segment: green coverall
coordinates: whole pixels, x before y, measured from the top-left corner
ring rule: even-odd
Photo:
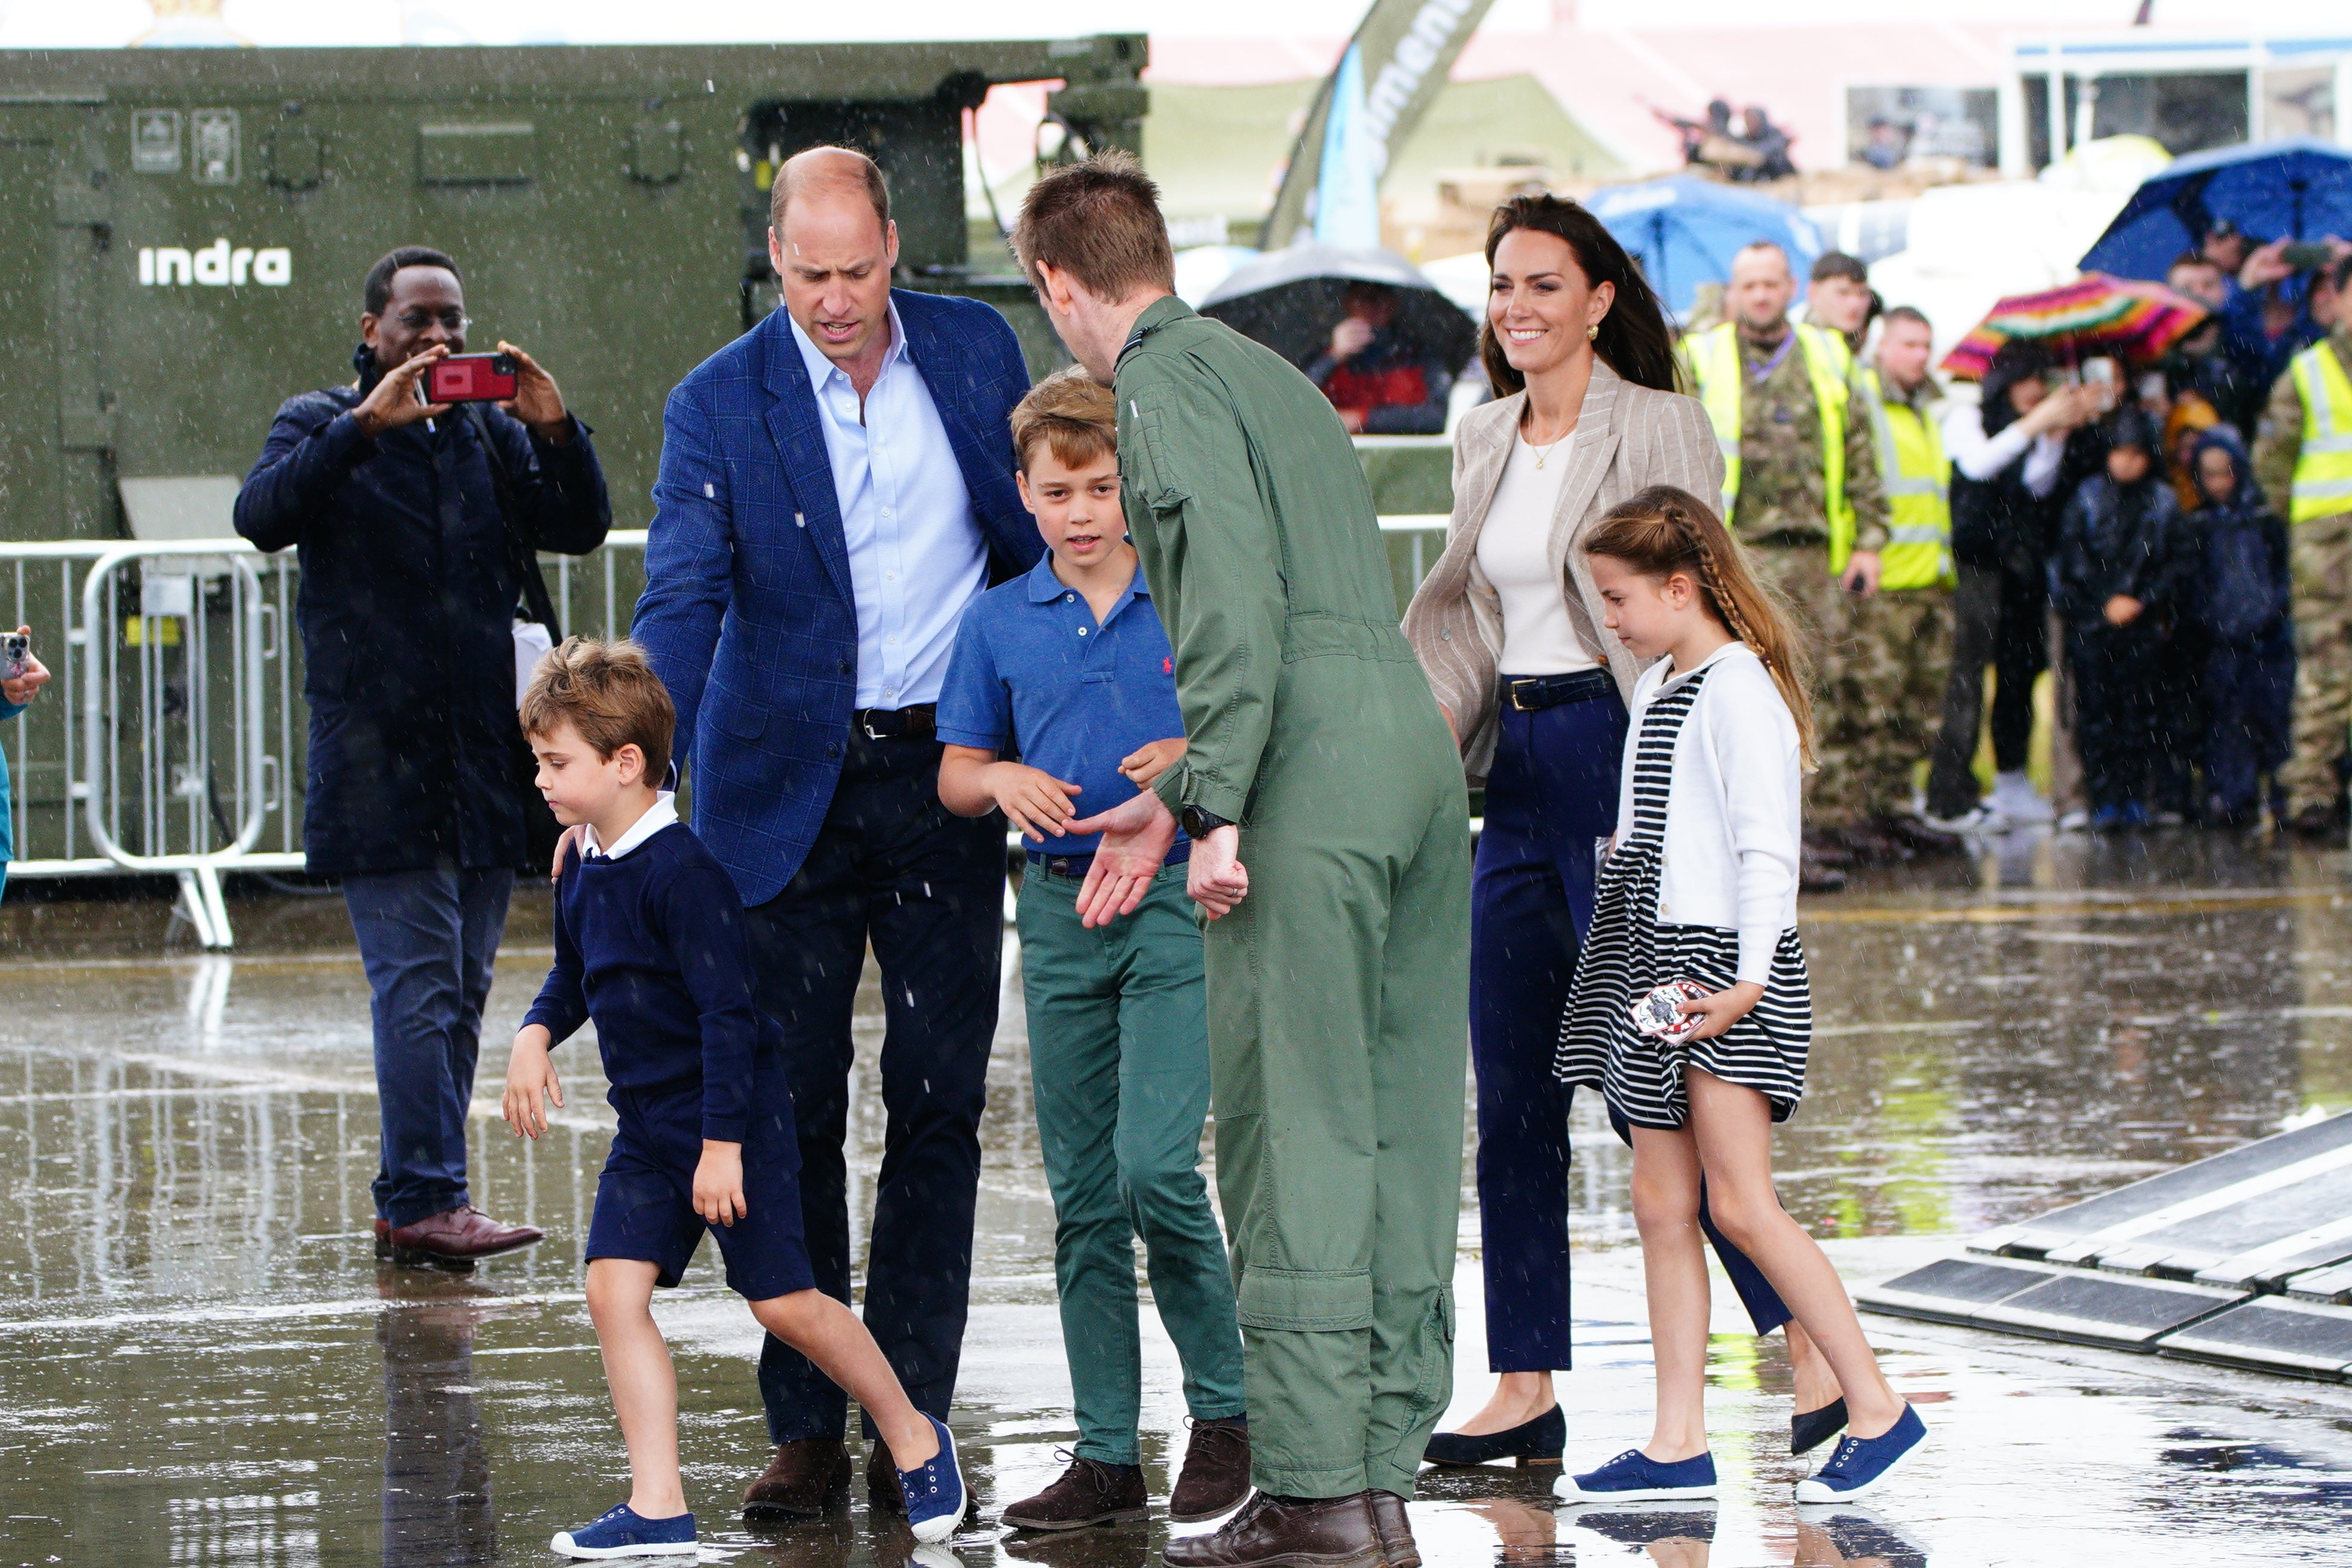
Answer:
[[[1155,785],[1172,811],[1191,805],[1239,824],[1249,895],[1205,934],[1217,1179],[1234,1260],[1256,1485],[1274,1495],[1328,1499],[1376,1487],[1408,1498],[1429,1433],[1450,1397],[1467,1014],[1470,842],[1458,751],[1399,625],[1386,552],[1360,464],[1332,407],[1312,384],[1273,353],[1168,297],[1146,309],[1116,371],[1124,512],[1171,644],[1190,750]]]

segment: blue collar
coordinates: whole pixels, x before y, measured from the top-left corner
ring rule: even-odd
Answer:
[[[1058,601],[1076,591],[1061,581],[1054,571],[1054,555],[1049,548],[1027,574],[1028,599],[1034,605],[1042,605]],[[1150,597],[1139,562],[1127,589],[1110,614],[1114,616],[1131,599]]]

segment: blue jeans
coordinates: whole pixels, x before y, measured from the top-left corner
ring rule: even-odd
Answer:
[[[373,1189],[377,1215],[396,1228],[468,1203],[466,1132],[478,1059],[481,1019],[515,877],[511,869],[429,870],[345,875],[342,888],[371,989],[381,1127],[381,1166]]]

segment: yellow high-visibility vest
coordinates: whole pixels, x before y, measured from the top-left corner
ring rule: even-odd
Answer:
[[[1883,489],[1890,500],[1889,543],[1881,551],[1881,590],[1896,591],[1956,584],[1957,577],[1949,548],[1948,464],[1937,424],[1906,403],[1888,403],[1877,373],[1874,367],[1864,374]]]
[[[2296,523],[2352,510],[2352,382],[2328,342],[2324,340],[2294,356],[2291,368],[2304,411],[2302,441],[2292,481],[2290,521]]]
[[[1819,412],[1832,572],[1842,572],[1852,547],[1856,523],[1845,497],[1845,446],[1847,406],[1851,394],[1852,355],[1839,335],[1814,326],[1793,326]],[[1721,501],[1723,521],[1728,528],[1741,480],[1740,446],[1744,374],[1734,324],[1727,322],[1685,341],[1686,361],[1695,388],[1708,415],[1725,459],[1726,474]]]

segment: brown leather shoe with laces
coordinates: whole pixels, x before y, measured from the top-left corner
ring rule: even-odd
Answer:
[[[1003,1523],[1016,1530],[1049,1531],[1139,1522],[1149,1516],[1149,1497],[1140,1466],[1116,1465],[1072,1455],[1068,1468],[1045,1491],[1004,1508],[1000,1517]]]
[[[1375,1528],[1387,1568],[1420,1568],[1422,1559],[1412,1535],[1404,1497],[1375,1488],[1368,1492]]]
[[[791,1440],[778,1446],[765,1470],[745,1490],[741,1505],[744,1518],[755,1521],[814,1518],[846,1502],[854,1469],[845,1443],[838,1439]]]
[[[1197,1522],[1217,1517],[1237,1507],[1247,1496],[1251,1488],[1251,1446],[1245,1418],[1231,1417],[1213,1420],[1193,1420],[1185,1457],[1170,1501],[1170,1517],[1176,1522]]]
[[[404,1226],[389,1227],[385,1237],[393,1261],[403,1265],[466,1262],[533,1245],[543,1239],[543,1231],[532,1226],[503,1224],[470,1205],[462,1205]]]
[[[1382,1568],[1385,1561],[1367,1492],[1334,1499],[1280,1498],[1259,1491],[1218,1531],[1171,1541],[1161,1554],[1168,1568]]]

